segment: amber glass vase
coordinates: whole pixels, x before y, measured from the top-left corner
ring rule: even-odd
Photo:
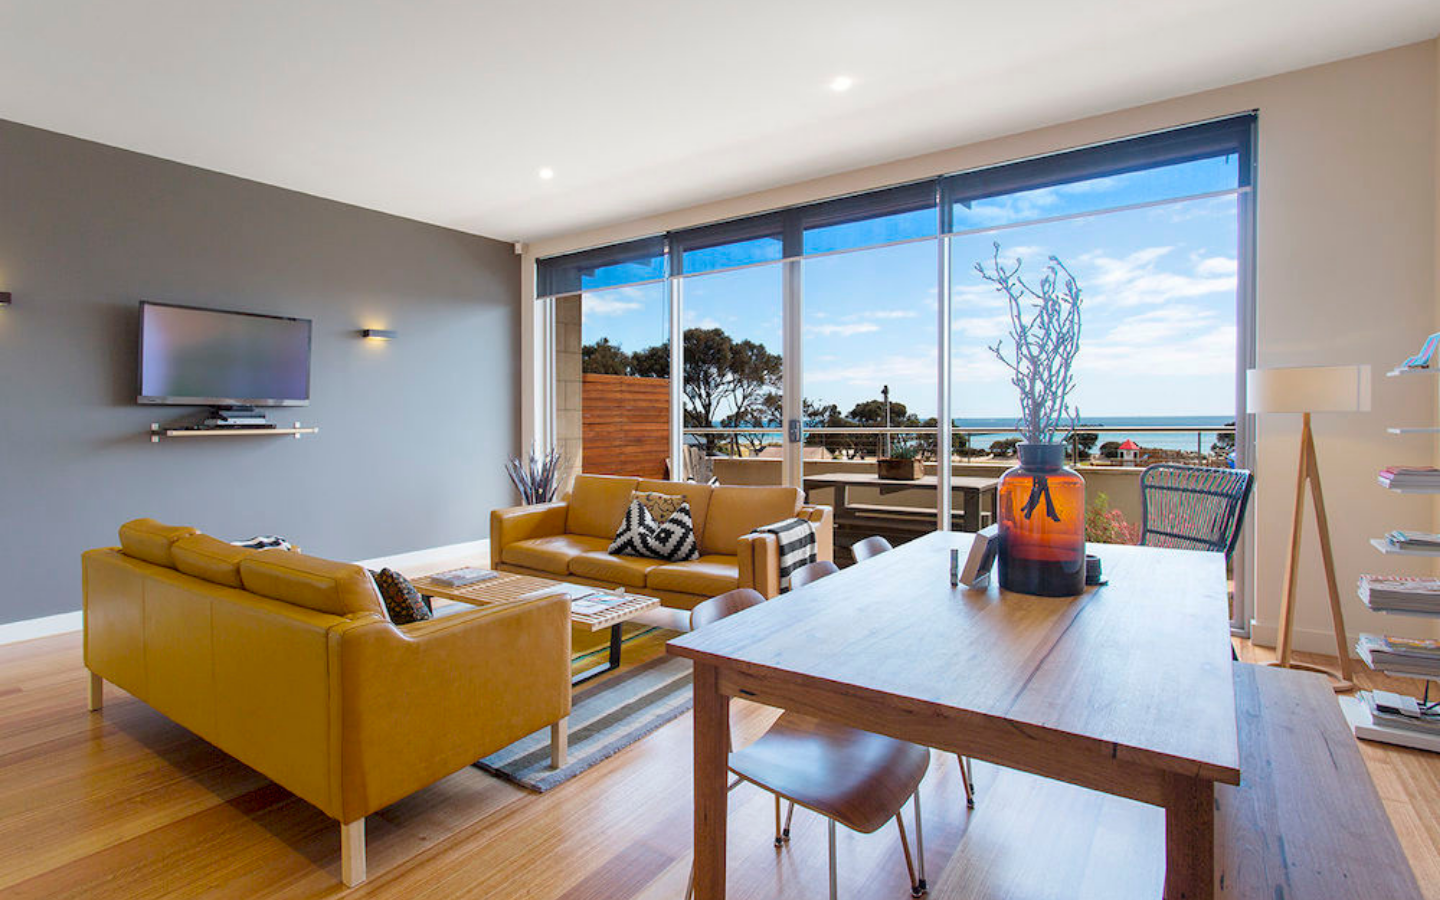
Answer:
[[[1083,477],[1064,465],[1064,445],[1060,443],[1040,444],[1020,443],[1017,448],[1020,464],[1003,475],[997,493],[999,536],[999,583],[1004,590],[1040,596],[1071,596],[1083,593],[1085,576],[1085,490]]]

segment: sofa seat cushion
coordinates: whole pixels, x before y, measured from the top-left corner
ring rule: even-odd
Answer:
[[[569,574],[569,561],[579,555],[592,552],[603,552],[609,547],[609,539],[584,535],[566,534],[518,541],[505,547],[502,554],[502,562],[561,575]]]
[[[646,586],[659,590],[665,590],[711,597],[736,589],[738,585],[739,565],[737,556],[732,555],[709,554],[692,561],[660,565],[647,572]]]
[[[646,584],[647,573],[655,568],[667,564],[662,560],[614,555],[604,552],[589,552],[571,558],[569,562],[569,573],[581,577],[629,587],[643,588]]]

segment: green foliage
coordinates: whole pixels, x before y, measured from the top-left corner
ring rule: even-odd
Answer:
[[[1015,455],[1017,446],[1021,439],[1017,437],[1011,437],[992,442],[989,448],[990,453],[995,456],[1007,457]]]
[[[633,357],[604,337],[594,344],[586,345],[581,348],[582,360],[582,372],[589,374],[616,375],[630,375],[633,367]]]
[[[914,444],[910,443],[893,444],[888,458],[906,460],[915,459],[920,456],[920,448]]]

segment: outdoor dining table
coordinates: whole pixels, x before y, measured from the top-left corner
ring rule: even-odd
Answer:
[[[851,488],[877,488],[881,496],[926,488],[933,496],[937,487],[937,475],[928,475],[912,480],[882,478],[875,474],[858,472],[840,472],[804,476],[803,485],[808,498],[813,490],[829,488],[834,490],[833,508],[836,525],[842,527],[854,521],[853,511],[855,507],[850,495]],[[955,509],[963,514],[962,524],[965,530],[974,531],[981,527],[982,500],[988,496],[990,509],[993,514],[995,493],[999,482],[997,477],[952,476],[951,483],[952,496],[956,499]]]

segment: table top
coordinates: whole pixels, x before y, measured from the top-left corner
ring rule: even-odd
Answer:
[[[538,577],[502,572],[493,578],[461,587],[450,587],[437,583],[427,576],[411,579],[413,585],[420,593],[444,599],[484,606],[516,602],[527,599],[526,595],[541,596],[538,592],[552,589],[558,593],[564,583]],[[594,614],[571,613],[572,624],[596,631],[627,620],[639,613],[656,608],[661,604],[659,599],[637,594],[629,594],[627,601]]]
[[[937,475],[926,475],[914,480],[880,478],[877,474],[856,472],[842,472],[805,476],[803,480],[806,487],[813,485],[819,487],[837,485],[849,485],[872,486],[876,485],[893,486],[928,487],[934,489],[937,485]],[[952,490],[989,490],[998,486],[999,479],[995,477],[963,476],[952,476]]]
[[[1017,725],[1017,739],[1029,733],[1133,760],[1145,766],[1237,785],[1239,761],[1224,555],[1218,553],[1094,544],[1087,549],[1101,557],[1109,586],[1090,589],[1078,598],[1042,598],[1001,592],[994,582],[984,591],[949,586],[949,549],[967,552],[972,535],[947,531],[931,534],[670,642],[670,652],[759,680],[777,680],[948,719],[974,714]]]

